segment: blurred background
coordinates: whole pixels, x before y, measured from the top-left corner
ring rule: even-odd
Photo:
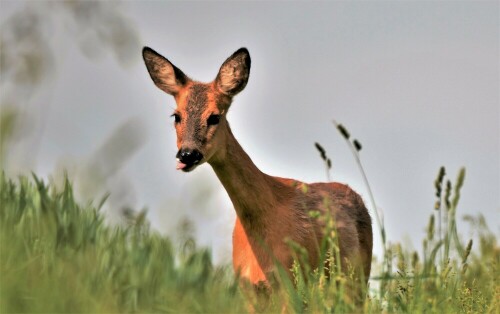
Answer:
[[[331,180],[347,183],[360,193],[369,206],[369,198],[360,173],[344,140],[333,126],[332,119],[344,124],[363,145],[361,156],[380,211],[384,215],[388,240],[411,242],[421,238],[435,199],[433,182],[440,166],[446,166],[448,177],[453,183],[460,167],[466,166],[467,174],[458,216],[483,213],[494,232],[500,232],[500,193],[499,2],[288,2],[190,2],[4,1],[0,3],[0,42],[1,88],[0,163],[10,177],[33,172],[60,185],[66,173],[74,183],[78,199],[82,202],[96,201],[109,193],[105,209],[111,223],[120,223],[126,213],[147,208],[149,221],[155,229],[175,238],[180,228],[189,229],[199,245],[211,247],[216,264],[229,262],[231,257],[231,235],[235,214],[228,197],[210,167],[205,165],[188,174],[175,171],[175,134],[170,115],[176,106],[174,100],[154,86],[142,62],[141,49],[146,44],[164,55],[191,77],[201,81],[212,81],[224,59],[243,45],[249,49],[252,59],[251,76],[246,89],[236,97],[228,117],[235,136],[260,169],[269,174],[311,182],[327,180],[324,167],[313,142],[322,143],[332,161]],[[375,231],[375,255],[381,255],[380,235]]]

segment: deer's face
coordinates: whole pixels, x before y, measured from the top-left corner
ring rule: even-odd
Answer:
[[[143,51],[143,56],[150,75],[157,87],[175,97],[177,107],[172,115],[177,135],[177,169],[188,172],[210,159],[224,144],[225,129],[227,129],[226,114],[233,97],[245,87],[248,80],[250,68],[250,57],[248,51],[242,48],[237,51],[223,63],[215,80],[210,83],[202,83],[191,80],[185,74],[166,59],[151,49],[146,47]]]
[[[192,170],[197,166],[204,162],[209,160],[220,146],[224,144],[224,132],[217,132],[224,128],[226,123],[225,114],[230,103],[230,99],[216,90],[212,84],[192,83],[178,93],[176,99],[177,107],[173,114],[175,128],[177,135],[177,142],[178,152],[176,156],[177,160],[177,168],[187,172]]]

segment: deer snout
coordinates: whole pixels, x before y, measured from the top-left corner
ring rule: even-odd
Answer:
[[[177,160],[178,160],[177,169],[181,169],[185,171],[192,167],[194,165],[198,164],[203,158],[203,154],[197,150],[195,149],[181,148],[178,152],[176,156]]]

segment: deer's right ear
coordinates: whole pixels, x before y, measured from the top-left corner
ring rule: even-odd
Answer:
[[[175,96],[182,87],[188,82],[189,78],[179,69],[168,60],[149,47],[144,47],[142,52],[146,67],[153,81],[158,88],[171,95]]]

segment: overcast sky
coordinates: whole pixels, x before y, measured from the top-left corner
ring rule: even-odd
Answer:
[[[316,140],[324,146],[333,163],[332,180],[347,183],[360,193],[368,204],[369,199],[359,171],[346,144],[330,122],[334,119],[344,124],[363,145],[361,156],[379,208],[383,211],[389,241],[404,241],[408,235],[417,249],[435,201],[433,182],[440,166],[445,165],[453,182],[460,167],[465,165],[467,173],[458,215],[483,213],[495,233],[499,231],[500,196],[499,5],[497,1],[485,2],[452,1],[438,2],[225,2],[125,2],[121,7],[141,39],[130,66],[120,67],[111,53],[96,60],[85,58],[73,37],[61,35],[58,40],[57,75],[50,87],[50,108],[40,111],[46,121],[34,169],[47,176],[64,160],[73,158],[80,160],[94,156],[111,132],[131,118],[142,144],[110,183],[119,183],[128,196],[123,198],[136,208],[148,207],[152,224],[161,231],[172,234],[178,220],[185,215],[194,220],[200,243],[212,246],[217,260],[229,260],[231,232],[235,215],[228,198],[208,164],[189,174],[175,172],[175,133],[169,116],[175,107],[174,99],[154,87],[141,60],[141,45],[147,45],[164,55],[191,77],[203,81],[212,81],[225,58],[242,46],[249,48],[252,60],[251,75],[246,89],[235,98],[228,117],[235,136],[260,169],[269,174],[312,182],[326,180],[324,167],[313,145]],[[32,3],[2,1],[2,22],[14,11]],[[380,256],[380,239],[375,228],[376,254]],[[213,191],[212,198],[203,196],[206,190]],[[38,107],[36,99],[29,105]]]

